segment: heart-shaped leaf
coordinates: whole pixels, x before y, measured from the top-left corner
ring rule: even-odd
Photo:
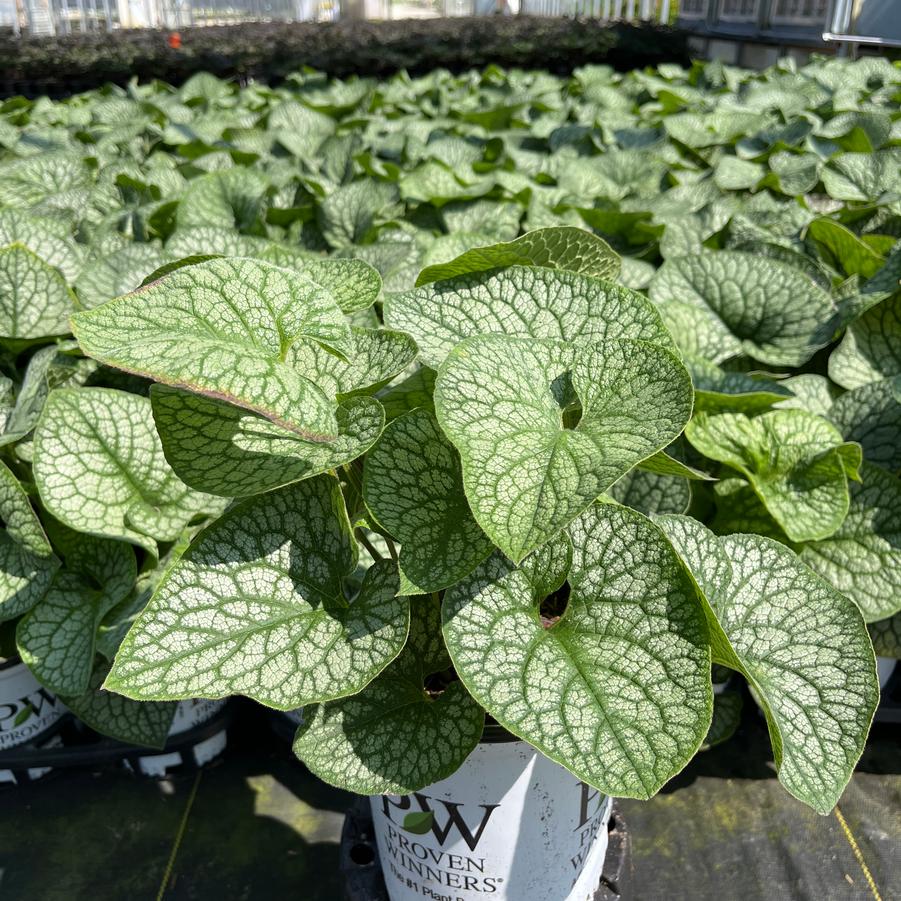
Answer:
[[[710,655],[702,613],[691,582],[662,533],[641,514],[610,504],[594,505],[572,524],[573,554],[568,605],[560,620],[547,629],[540,615],[540,600],[525,572],[494,554],[470,577],[446,592],[443,611],[444,635],[456,672],[479,703],[501,724],[585,781],[611,795],[648,798],[691,759],[707,733],[712,711]]]
[[[304,337],[319,341],[348,358],[354,354],[351,331],[333,297],[300,274],[250,259],[214,259],[180,269],[145,288],[73,317],[73,329],[84,352],[102,362],[171,385],[216,397],[257,412],[311,440],[333,440],[337,433],[333,404],[321,391],[286,361],[295,342]]]
[[[614,279],[619,275],[619,257],[605,241],[584,229],[564,227],[536,229],[512,241],[468,250],[449,262],[424,268],[416,281],[416,287],[466,274],[513,266],[534,266],[572,271],[597,278]]]
[[[47,263],[60,271],[69,283],[74,282],[83,267],[83,248],[69,236],[69,229],[66,224],[60,229],[58,219],[30,215],[21,210],[6,208],[0,210],[0,246],[19,244],[25,246]]]
[[[167,700],[197,697],[218,698],[240,693],[283,710],[353,694],[363,688],[397,656],[406,641],[409,624],[409,599],[397,596],[398,578],[394,565],[385,561],[369,569],[359,594],[351,603],[345,597],[343,582],[356,566],[357,553],[337,479],[319,476],[240,503],[203,532],[166,574],[147,607],[123,642],[104,687],[139,700]]]
[[[311,442],[257,414],[224,402],[156,384],[151,391],[153,416],[167,462],[184,482],[197,490],[224,497],[242,497],[260,493],[334,469],[359,457],[369,449],[379,436],[384,426],[384,412],[378,401],[369,397],[353,397],[339,404],[337,411],[338,437],[329,443]]]
[[[294,751],[315,775],[330,783],[361,794],[406,794],[450,776],[474,749],[484,730],[484,713],[460,682],[452,681],[434,697],[424,688],[427,677],[445,670],[451,664],[441,636],[440,604],[435,599],[422,597],[412,603],[409,641],[399,657],[357,695],[307,709],[294,742]]]
[[[0,519],[4,526],[0,534],[0,621],[15,619],[33,607],[45,594],[59,566],[59,562],[22,486],[14,474],[4,463],[0,462]]]
[[[851,323],[839,347],[829,357],[829,376],[842,387],[851,389],[883,379],[901,375],[901,294],[867,310],[859,319]]]
[[[179,479],[166,462],[160,440],[153,426],[150,402],[147,398],[115,390],[96,388],[53,390],[48,399],[34,437],[34,475],[41,499],[47,510],[63,523],[80,532],[128,541],[156,554],[156,541],[174,541],[192,519],[208,512],[216,512],[223,506],[219,500],[192,490]]]
[[[762,362],[774,365],[801,365],[830,341],[838,325],[837,310],[829,294],[799,271],[779,261],[741,252],[721,251],[670,259],[656,272],[650,286],[650,296],[665,311],[672,302],[692,307],[701,324],[718,334],[731,337],[736,353],[741,351]],[[701,356],[711,356],[699,348]]]
[[[901,470],[901,443],[897,440],[901,432],[901,376],[865,384],[838,397],[828,412],[829,419],[835,424],[847,440],[858,442],[863,448],[864,455],[867,460],[894,472]]]
[[[813,221],[808,228],[808,234],[817,245],[821,256],[826,264],[848,276],[858,275],[864,278],[871,278],[882,267],[884,260],[881,255],[844,225],[832,219],[824,217]]]
[[[78,299],[82,306],[92,308],[140,287],[146,277],[163,266],[169,257],[156,243],[132,243],[99,259],[92,260],[82,272],[75,284]]]
[[[809,541],[829,537],[842,525],[849,507],[848,474],[857,479],[856,470],[860,463],[860,447],[843,443],[841,433],[824,418],[801,410],[773,410],[753,418],[740,414],[696,415],[686,429],[686,436],[693,446],[707,457],[724,463],[742,473],[749,481],[773,517],[793,541]]]
[[[892,614],[901,607],[901,589],[897,575],[901,564],[901,481],[877,466],[864,462],[860,467],[861,483],[850,483],[850,508],[842,526],[831,536],[822,540],[803,543],[792,542],[766,509],[751,487],[741,479],[727,479],[716,486],[717,512],[712,528],[719,533],[752,532],[772,538],[791,547],[809,567],[857,604],[866,621],[871,622]]]
[[[259,225],[261,215],[264,211],[264,201],[269,185],[267,178],[252,168],[236,168],[204,174],[192,180],[179,203],[177,215],[179,227],[188,228],[195,226],[214,226],[249,232]]]
[[[401,544],[399,563],[401,578],[400,591],[405,594],[422,594],[446,588],[467,575],[490,554],[493,546],[472,516],[464,494],[459,455],[441,431],[433,415],[428,411],[416,410],[393,420],[366,458],[363,488],[365,503],[374,516]]]
[[[25,341],[62,335],[69,331],[68,320],[74,309],[74,297],[61,274],[24,246],[17,244],[0,249],[0,339]]]
[[[899,157],[897,147],[875,152],[854,152],[841,154],[830,160],[828,166],[823,169],[822,180],[827,193],[836,200],[851,201],[873,201],[885,193],[901,190],[901,174],[899,174]]]
[[[435,406],[440,426],[460,452],[467,498],[477,522],[499,548],[516,562],[558,532],[628,470],[670,443],[681,431],[690,416],[692,397],[690,378],[672,351],[640,341],[608,341],[582,345],[487,335],[466,340],[451,353],[440,371],[435,390]]]
[[[856,602],[868,622],[886,617],[901,609],[901,480],[877,466],[864,462],[861,467],[861,482],[850,484],[850,508],[841,526],[829,539],[807,543],[800,550],[801,559],[837,589]]]
[[[464,338],[487,334],[496,334],[573,341],[584,343],[611,338],[630,338],[672,347],[672,341],[657,312],[644,296],[621,286],[575,273],[538,267],[515,266],[507,269],[466,275],[387,297],[385,303],[385,324],[413,335],[420,349],[422,362],[436,368]]]
[[[323,235],[332,248],[341,248],[357,243],[363,243],[371,228],[377,223],[391,218],[395,211],[398,190],[393,184],[372,180],[361,180],[340,186],[329,193],[318,209],[320,223]]]
[[[862,751],[879,695],[873,652],[864,623],[855,605],[804,566],[791,550],[765,537],[741,534],[718,538],[693,518],[664,516],[656,518],[694,578],[705,604],[715,662],[742,672],[751,684],[767,716],[779,778],[788,791],[823,814],[828,813],[839,798]]]
[[[57,574],[47,593],[19,623],[16,634],[18,650],[22,658],[42,684],[58,695],[80,695],[88,690],[94,661],[97,632],[103,617],[131,593],[137,575],[134,551],[124,543],[78,535],[70,553],[66,553],[66,569]]]

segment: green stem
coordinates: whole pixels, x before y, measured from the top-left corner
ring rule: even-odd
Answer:
[[[375,561],[381,561],[384,559],[378,551],[369,540],[361,528],[357,528],[355,531],[355,535],[360,542],[366,549]]]
[[[353,486],[357,493],[362,497],[362,480],[358,472],[354,468],[352,463],[350,464],[345,464],[342,468],[349,484]]]

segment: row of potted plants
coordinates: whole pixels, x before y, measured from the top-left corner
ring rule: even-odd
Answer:
[[[370,796],[392,898],[452,888],[464,898],[501,887],[506,897],[589,897],[601,872],[610,796],[649,798],[690,760],[706,739],[713,715],[712,662],[744,675],[768,720],[780,779],[789,792],[824,813],[836,802],[862,750],[879,695],[872,645],[851,585],[829,568],[864,522],[873,524],[897,483],[786,380],[695,363],[674,341],[662,307],[615,282],[619,259],[598,237],[564,226],[462,254],[434,282],[426,269],[418,288],[382,298],[384,325],[354,328],[346,314],[380,300],[379,278],[363,263],[284,267],[246,258],[188,259],[133,293],[72,317],[77,344],[49,347],[69,378],[45,394],[32,440],[19,448],[18,473],[5,467],[6,550],[18,554],[14,593],[17,648],[33,673],[80,716],[109,734],[148,745],[165,740],[177,700],[245,695],[278,709],[306,708],[293,748],[314,773],[335,784]],[[731,312],[699,290],[719,267],[760,280],[763,305],[795,275],[788,267],[740,254],[711,254],[692,263],[711,272],[659,271],[673,300],[694,290],[698,315],[721,323]],[[823,296],[820,311],[790,333],[744,334],[748,355],[772,366],[801,365],[842,328],[841,312]],[[555,855],[541,870],[523,863],[537,853]],[[152,379],[149,397],[122,389]],[[413,387],[418,395],[412,411],[397,408]],[[687,483],[697,486],[687,513],[682,499]]]
[[[822,813],[832,809],[859,758],[879,696],[875,655],[898,657],[901,514],[897,332],[901,252],[897,243],[895,69],[835,63],[797,72],[787,65],[759,78],[713,66],[620,77],[596,68],[565,82],[525,73],[396,80],[382,88],[298,75],[296,89],[234,88],[202,77],[175,91],[156,84],[57,104],[4,103],[1,251],[0,611],[6,659],[19,655],[36,681],[11,717],[16,728],[62,704],[99,732],[143,747],[164,746],[179,704],[247,696],[279,711],[304,710],[293,741],[296,755],[319,777],[372,798],[373,819],[391,897],[588,898],[602,865],[611,796],[647,798],[735,723],[736,685],[747,684],[767,720],[778,775],[788,792]]]

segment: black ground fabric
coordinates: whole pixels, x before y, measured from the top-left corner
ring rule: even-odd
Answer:
[[[0,898],[11,901],[116,901],[160,898],[164,901],[268,901],[279,897],[309,901],[339,901],[343,896],[338,867],[340,829],[352,796],[317,781],[292,755],[288,743],[275,736],[262,709],[248,704],[239,710],[224,758],[198,773],[185,773],[160,782],[134,776],[119,769],[56,772],[32,786],[0,789]],[[884,901],[901,897],[901,764],[897,725],[875,725],[863,758],[836,811],[823,818],[786,794],[775,778],[765,726],[750,698],[746,698],[744,720],[733,739],[699,756],[653,800],[618,802],[632,835],[629,871],[622,884],[623,901]]]

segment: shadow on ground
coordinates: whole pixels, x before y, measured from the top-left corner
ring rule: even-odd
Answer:
[[[56,772],[33,786],[0,790],[0,901],[263,901],[340,901],[343,897],[338,871],[339,830],[352,797],[315,779],[294,759],[287,741],[274,735],[261,709],[247,703],[241,707],[224,757],[198,774],[188,772],[160,782],[117,770]],[[901,753],[897,726],[876,726],[861,765],[835,813],[823,818],[787,795],[776,779],[766,728],[752,703],[746,703],[742,725],[733,740],[699,756],[651,802],[619,801],[632,833],[631,870],[623,888],[626,901],[875,901],[863,866],[883,899],[901,898]],[[556,901],[517,897],[514,901]]]
[[[181,773],[161,782],[118,770],[55,772],[33,785],[0,791],[0,899],[10,901],[153,901],[163,888],[166,901],[296,898],[305,901],[335,901],[341,897],[338,870],[339,832],[351,797],[312,778],[293,756],[287,744],[272,733],[265,717],[246,706],[231,732],[226,756],[198,773]]]

